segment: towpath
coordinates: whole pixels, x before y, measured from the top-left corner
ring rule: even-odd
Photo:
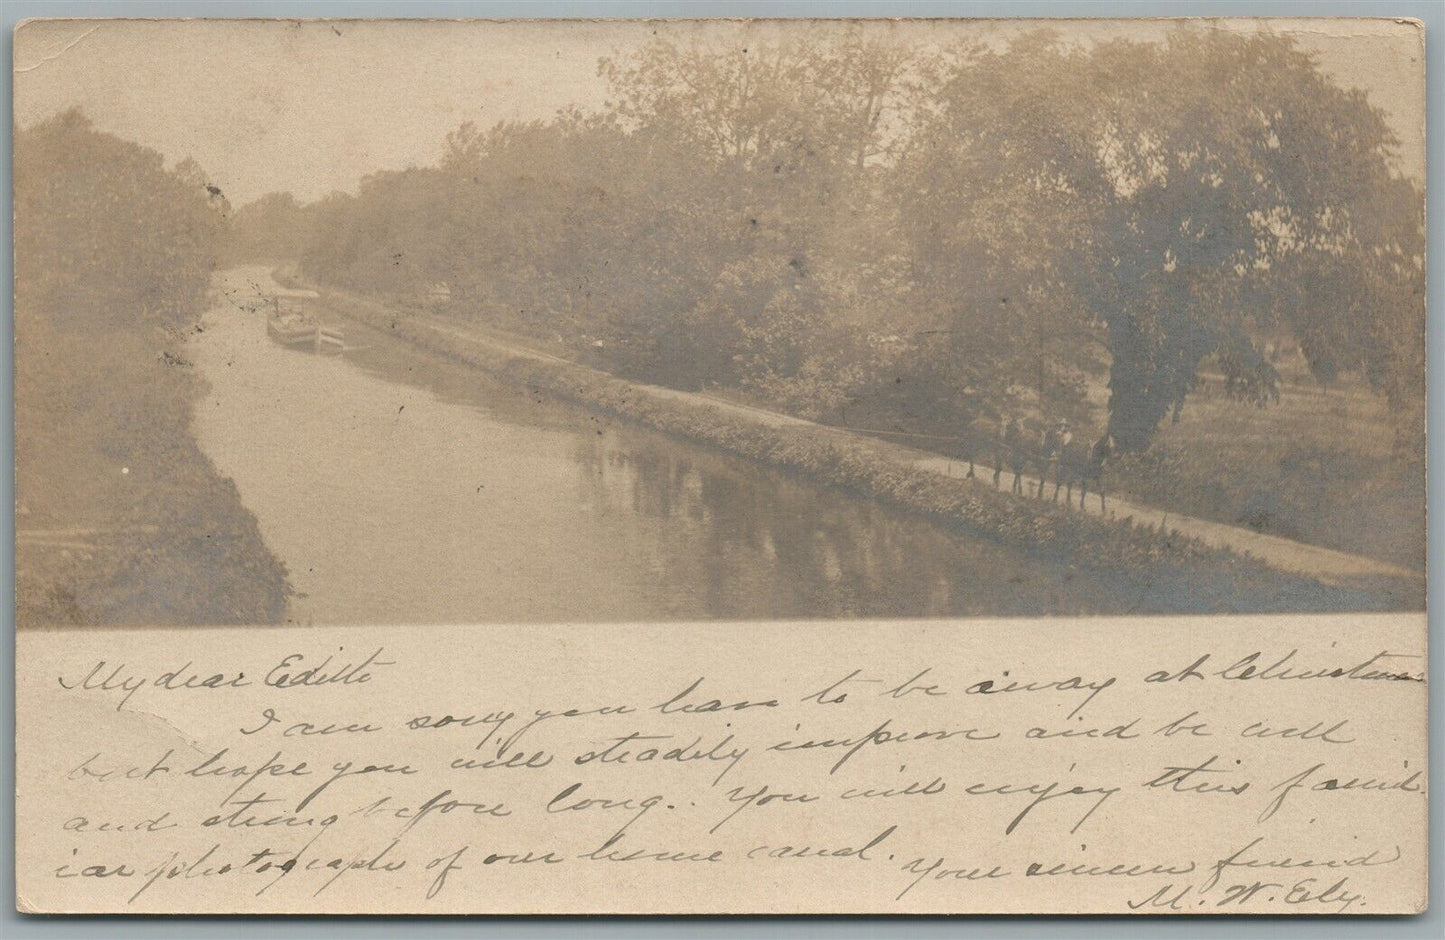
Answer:
[[[1105,510],[1092,495],[1082,511],[1189,536],[1211,546],[1251,555],[1279,570],[1306,575],[1329,584],[1363,577],[1391,577],[1423,582],[1424,573],[1375,559],[1150,506],[1128,496],[1109,493]],[[841,435],[857,435],[853,432],[702,392],[692,392],[638,382],[634,387],[654,398],[701,403],[738,418],[774,428],[803,428]],[[484,345],[518,358],[570,363],[579,368],[591,368],[541,349],[524,339],[479,326],[468,325],[431,313],[410,310],[402,315],[437,332]],[[889,441],[902,461],[916,468],[949,477],[966,477],[969,463],[929,453]],[[992,470],[979,463],[974,484],[992,488]],[[1034,498],[1040,481],[1024,475],[1021,480],[1026,498]],[[378,302],[348,295],[342,303],[362,303],[381,308]],[[1013,475],[1005,470],[1001,482],[1003,490],[1009,491]],[[1052,497],[1052,486],[1046,487],[1045,498]]]

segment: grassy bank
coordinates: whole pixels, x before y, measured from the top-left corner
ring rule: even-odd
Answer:
[[[123,332],[50,329],[51,316],[21,304],[17,346],[17,623],[23,626],[50,624],[187,624],[274,623],[283,620],[290,592],[285,568],[263,544],[256,522],[230,480],[221,476],[198,447],[190,429],[192,408],[205,386],[184,357],[185,343],[158,330]]]
[[[581,365],[512,354],[492,344],[451,335],[422,319],[353,294],[329,293],[327,307],[433,353],[490,372],[519,387],[577,402],[591,409],[799,474],[810,481],[840,488],[902,510],[923,514],[969,533],[1113,580],[1126,592],[1145,585],[1157,597],[1159,585],[1168,583],[1180,610],[1312,610],[1385,608],[1397,606],[1391,595],[1400,586],[1383,582],[1340,587],[1278,572],[1253,559],[1162,531],[1070,511],[1049,503],[1014,499],[989,487],[910,467],[911,452],[890,443],[806,426],[776,428],[701,402],[663,394]]]

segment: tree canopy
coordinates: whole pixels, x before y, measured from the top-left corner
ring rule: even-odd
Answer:
[[[447,137],[437,166],[369,177],[355,196],[337,195],[294,211],[276,198],[241,211],[237,222],[308,233],[298,255],[313,278],[412,297],[445,283],[452,312],[584,345],[620,372],[683,386],[734,385],[811,416],[837,417],[862,403],[891,408],[898,423],[964,426],[1022,412],[1094,419],[1088,386],[1107,373],[1104,423],[1124,450],[1145,450],[1162,421],[1179,416],[1204,371],[1222,373],[1229,394],[1260,406],[1280,394],[1272,352],[1292,342],[1322,383],[1353,373],[1389,399],[1401,421],[1418,424],[1423,380],[1423,198],[1391,162],[1397,145],[1381,112],[1359,91],[1341,88],[1287,37],[1183,25],[1156,42],[1068,43],[1046,29],[999,44],[919,51],[855,30],[838,37],[702,47],[661,41],[598,63],[612,98],[600,113],[562,112],[550,121],[460,127]]]

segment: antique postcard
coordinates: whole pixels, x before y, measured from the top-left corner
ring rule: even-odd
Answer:
[[[17,900],[28,913],[911,913],[1412,914],[1426,909],[1424,35],[1417,21],[1384,19],[468,21],[392,20],[29,20],[14,32]]]

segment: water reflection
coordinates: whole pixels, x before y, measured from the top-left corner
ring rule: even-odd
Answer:
[[[288,564],[299,592],[293,618],[306,623],[941,616],[1095,612],[1124,609],[1132,603],[1119,589],[952,530],[710,449],[695,446],[511,386],[350,322],[346,357],[324,360],[266,343],[259,321],[233,309],[214,312],[194,352],[213,389],[195,416],[201,444],[256,514],[267,542]]]
[[[1107,602],[1103,590],[1086,588],[1061,567],[1043,565],[989,543],[971,540],[927,520],[898,514],[830,490],[812,486],[783,473],[648,435],[621,433],[577,440],[572,455],[582,469],[580,498],[612,509],[663,521],[660,564],[694,587],[698,603],[713,616],[832,617],[926,616],[1087,611]]]

